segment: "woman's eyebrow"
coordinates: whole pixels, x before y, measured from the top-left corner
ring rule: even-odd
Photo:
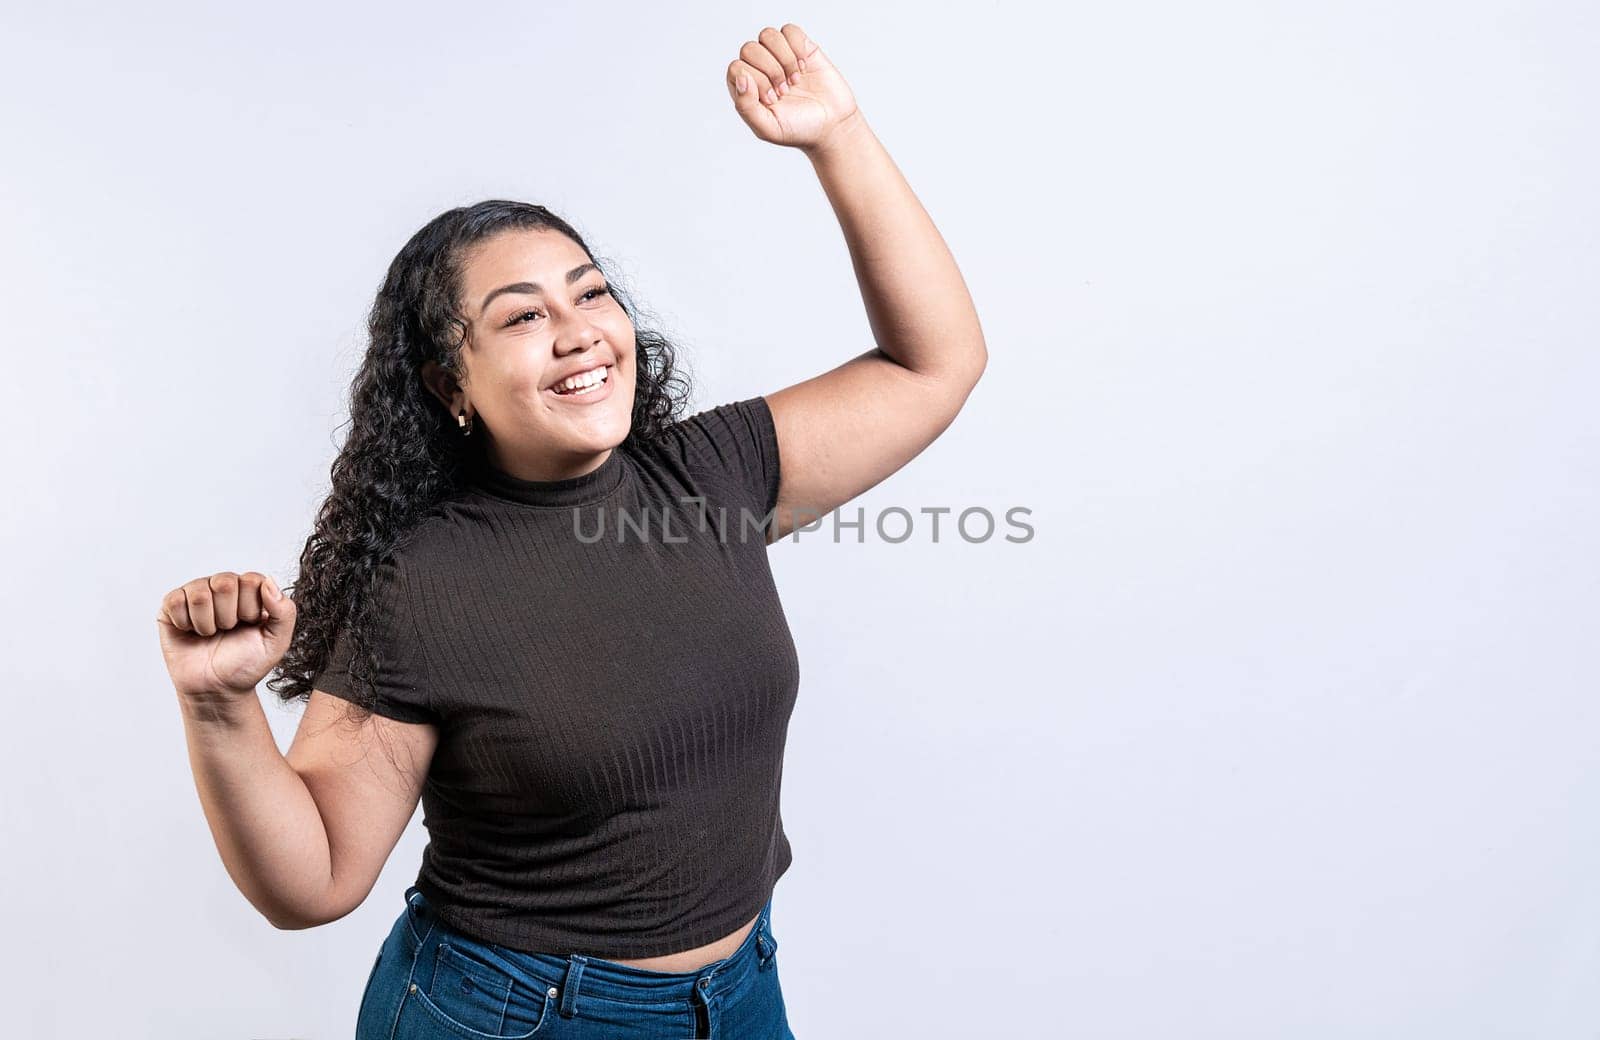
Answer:
[[[518,282],[501,286],[488,294],[481,305],[480,312],[485,311],[493,300],[501,294],[510,293],[520,293],[534,295],[543,295],[543,289],[538,282]],[[590,272],[600,270],[593,262],[578,266],[566,273],[565,280],[566,284],[571,285]]]

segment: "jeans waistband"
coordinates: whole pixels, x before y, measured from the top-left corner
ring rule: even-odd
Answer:
[[[413,936],[416,950],[447,937],[449,941],[470,943],[480,955],[499,958],[511,973],[526,976],[543,987],[558,987],[563,1014],[572,1015],[582,995],[639,1004],[704,1001],[719,993],[732,993],[743,989],[750,976],[769,962],[772,942],[768,925],[771,908],[771,899],[760,909],[755,923],[738,948],[727,957],[690,972],[660,972],[581,954],[561,955],[520,951],[464,936],[441,920],[416,885],[407,888],[408,913],[416,914]]]

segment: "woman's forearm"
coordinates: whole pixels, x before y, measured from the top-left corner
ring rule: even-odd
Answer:
[[[935,377],[975,378],[986,362],[986,348],[975,307],[956,262],[935,225],[890,156],[858,111],[807,154],[843,230],[876,344],[888,356],[913,371]]]
[[[249,696],[211,707],[179,698],[190,761],[203,810],[227,871],[247,900],[277,928],[305,928],[326,921],[332,893],[330,848],[322,818],[306,784],[278,749],[258,698]]]

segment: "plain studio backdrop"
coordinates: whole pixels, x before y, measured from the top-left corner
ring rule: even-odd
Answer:
[[[773,918],[791,1024],[799,1037],[1586,1038],[1600,1032],[1600,712],[1596,706],[1600,493],[1596,11],[1584,3],[1164,4],[503,5],[34,5],[5,12],[3,293],[9,385],[4,771],[4,1016],[14,1037],[348,1037],[367,972],[416,872],[426,836],[419,811],[366,904],[329,927],[276,931],[228,879],[203,818],[153,620],[163,592],[216,570],[260,570],[288,582],[327,484],[373,292],[402,242],[440,210],[498,196],[542,203],[571,220],[688,356],[699,408],[782,389],[873,346],[840,230],[804,156],[756,140],[732,109],[723,69],[762,27],[796,21],[827,50],[953,250],[982,317],[991,363],[961,417],[924,454],[840,513],[866,526],[804,533],[768,550],[802,660],[782,793],[796,861],[776,887]],[[976,506],[998,519],[990,538],[962,539],[953,516]],[[285,750],[300,715],[261,690]]]

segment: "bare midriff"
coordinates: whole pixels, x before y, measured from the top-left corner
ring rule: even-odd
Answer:
[[[611,962],[660,972],[681,973],[697,971],[704,966],[732,955],[743,942],[759,917],[759,913],[736,931],[711,943],[688,950],[666,955],[637,959],[624,959],[605,958]]]

